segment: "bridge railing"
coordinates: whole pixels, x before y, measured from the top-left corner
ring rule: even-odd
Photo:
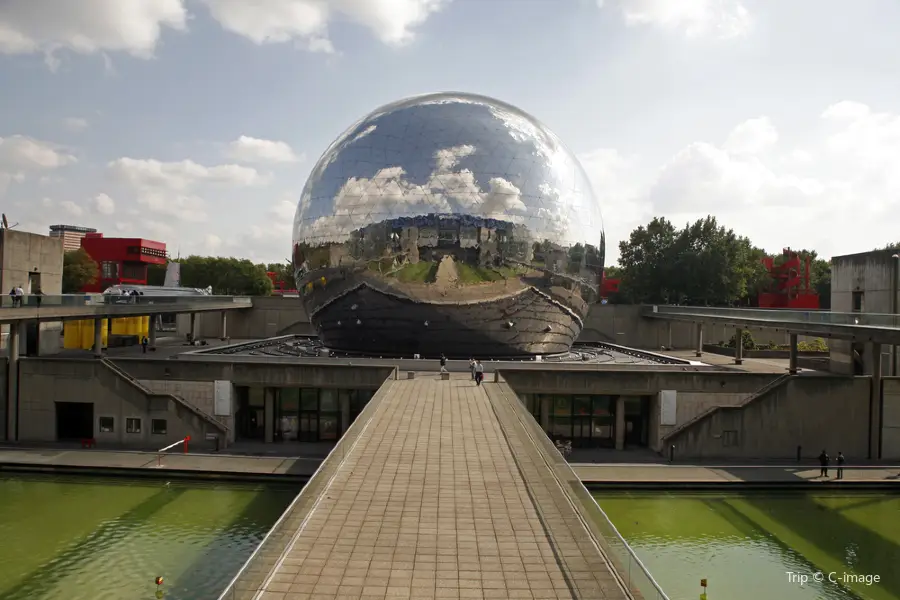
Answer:
[[[47,308],[72,308],[90,306],[153,306],[157,308],[161,305],[195,306],[199,307],[229,303],[239,306],[252,306],[252,298],[235,296],[191,295],[159,296],[125,296],[94,294],[79,294],[45,295],[30,294],[17,298],[6,294],[0,296],[0,309],[30,308],[34,309]]]
[[[218,600],[250,600],[256,598],[268,583],[270,577],[289,551],[292,544],[302,531],[317,505],[327,492],[336,473],[366,430],[381,402],[390,392],[392,381],[396,376],[396,370],[366,405],[300,492],[269,531],[236,575],[221,594]]]
[[[642,310],[649,316],[657,315],[662,317],[669,315],[724,318],[751,319],[772,322],[859,326],[865,326],[887,328],[900,328],[900,315],[877,313],[847,312],[838,312],[819,310],[732,308],[662,305],[648,305]]]

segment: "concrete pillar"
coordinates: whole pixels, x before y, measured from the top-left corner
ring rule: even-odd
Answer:
[[[102,327],[103,323],[101,318],[94,318],[94,357],[103,357],[102,349],[103,351],[102,332],[103,334]]]
[[[697,342],[696,353],[696,357],[701,357],[703,352],[703,323],[696,323],[696,338]]]
[[[869,410],[870,410],[869,443],[869,459],[881,459],[881,442],[883,409],[882,394],[882,347],[880,343],[871,343],[872,371]]]
[[[150,348],[155,348],[156,344],[157,321],[160,315],[152,314],[149,320],[149,327],[148,338]]]
[[[798,370],[798,334],[790,334],[789,339],[789,373],[792,375],[797,374]]]
[[[227,311],[222,311],[221,316],[221,340],[226,340],[228,336],[227,335]]]
[[[626,431],[625,416],[625,397],[620,395],[616,397],[615,416],[615,450],[623,450],[625,446],[625,435]]]
[[[268,387],[264,389],[264,439],[265,443],[271,443],[274,441],[275,407],[275,389]]]
[[[6,441],[17,441],[18,409],[18,376],[19,354],[19,335],[20,323],[16,322],[9,323],[9,332],[7,340],[8,356],[7,389],[6,426]]]
[[[543,430],[549,433],[550,425],[550,416],[552,408],[551,398],[544,396],[542,396],[540,400],[540,423]]]
[[[192,342],[196,340],[196,333],[197,335],[196,326],[196,313],[190,313],[189,317],[190,321],[190,338]]]
[[[672,333],[673,326],[672,321],[667,321],[667,349],[672,350],[673,348],[673,331]]]
[[[350,399],[349,394],[339,394],[339,405],[341,416],[341,435],[347,432],[351,424],[350,417]]]
[[[741,365],[743,361],[743,350],[742,337],[743,331],[741,328],[737,328],[735,334],[736,345],[735,348],[735,358],[734,363],[737,365]]]

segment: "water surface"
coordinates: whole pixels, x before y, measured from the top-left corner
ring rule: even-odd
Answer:
[[[299,490],[293,486],[268,486],[155,480],[90,479],[70,477],[0,476],[0,600],[36,600],[65,598],[69,600],[138,600],[156,598],[155,576],[164,576],[163,591],[167,600],[215,600]]]
[[[701,592],[700,579],[709,579],[708,600],[843,600],[847,599],[900,600],[900,495],[857,493],[779,493],[711,494],[643,492],[595,494],[597,501],[672,600],[696,600]],[[832,571],[836,580],[879,576],[878,583],[853,582],[833,583],[826,580]],[[825,581],[814,581],[818,572]]]

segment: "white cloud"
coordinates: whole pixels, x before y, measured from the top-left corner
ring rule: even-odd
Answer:
[[[65,200],[59,203],[59,205],[68,215],[76,217],[82,216],[84,212],[83,208],[74,202],[69,200]]]
[[[656,27],[664,30],[681,32],[688,37],[716,37],[726,39],[744,36],[749,32],[752,26],[752,18],[746,6],[739,0],[612,0],[609,4],[617,6],[621,11],[627,24],[633,26],[644,25]],[[599,7],[607,5],[603,0],[597,0]]]
[[[87,55],[111,51],[122,51],[141,58],[151,58],[164,28],[185,30],[188,16],[183,0],[78,0],[74,2],[61,2],[57,0],[4,0],[0,5],[0,54],[25,54],[44,53],[52,67],[56,64],[55,52],[63,49]]]
[[[115,211],[115,202],[110,196],[104,193],[100,193],[92,199],[92,205],[94,210],[98,213],[104,215],[112,215]]]
[[[335,51],[328,34],[328,24],[338,15],[368,28],[382,42],[392,45],[404,45],[413,39],[413,29],[427,20],[429,16],[444,7],[451,0],[268,0],[265,11],[244,0],[202,0],[208,7],[212,15],[225,29],[242,36],[258,44],[287,42],[293,40],[303,44],[308,50],[329,53]]]
[[[68,130],[75,133],[81,132],[85,130],[89,127],[89,123],[86,119],[74,117],[71,117],[63,119],[63,126]]]
[[[818,248],[823,254],[862,251],[897,239],[894,214],[900,209],[900,172],[895,168],[900,160],[900,114],[877,112],[862,103],[840,102],[824,110],[819,127],[806,133],[803,146],[780,148],[778,129],[764,116],[736,125],[722,145],[699,141],[687,145],[654,171],[647,164],[633,168],[613,150],[602,150],[580,157],[596,189],[602,206],[614,206],[613,219],[607,219],[608,255],[615,260],[618,240],[626,239],[633,228],[656,216],[666,216],[679,225],[712,213],[723,223],[773,252],[787,245]],[[852,223],[853,229],[865,233],[866,247],[846,248],[845,225]],[[629,219],[619,217],[621,207],[642,207]],[[639,182],[648,178],[651,184],[644,186]]]
[[[241,136],[236,140],[230,143],[226,153],[228,157],[239,162],[250,163],[291,163],[303,160],[303,156],[295,153],[291,146],[284,142],[255,138],[247,136]]]
[[[76,158],[50,143],[37,140],[21,135],[15,135],[0,139],[0,171],[10,172],[16,170],[44,170],[55,169],[76,162]]]
[[[128,192],[134,194],[141,205],[150,211],[159,215],[190,222],[204,221],[207,217],[206,202],[200,191],[208,190],[210,185],[227,186],[254,186],[266,183],[267,179],[252,168],[230,164],[207,167],[190,160],[175,162],[163,162],[151,159],[134,159],[125,157],[108,163],[108,171],[113,181],[122,184]]]

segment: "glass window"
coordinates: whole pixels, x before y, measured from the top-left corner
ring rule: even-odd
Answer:
[[[574,414],[587,416],[592,414],[592,402],[590,396],[574,396]]]
[[[572,412],[572,396],[555,396],[553,402],[553,409],[552,414],[562,416],[571,416]]]
[[[141,418],[126,418],[126,433],[141,433]]]
[[[613,397],[609,396],[593,396],[593,409],[592,414],[595,416],[610,416],[613,414],[614,402]]]
[[[572,419],[570,416],[564,417],[554,416],[551,421],[550,426],[550,435],[566,438],[572,438]]]
[[[318,390],[313,388],[303,388],[300,392],[300,409],[303,411],[318,411]]]
[[[335,390],[327,389],[320,390],[320,405],[319,410],[322,412],[337,412],[339,409],[337,399],[337,394]]]
[[[100,416],[99,419],[99,429],[101,433],[110,433],[114,432],[114,417],[104,417]]]
[[[163,435],[167,433],[167,421],[164,419],[151,419],[151,433],[157,435]]]
[[[286,413],[298,413],[300,406],[300,388],[282,388],[278,390],[281,410]]]

